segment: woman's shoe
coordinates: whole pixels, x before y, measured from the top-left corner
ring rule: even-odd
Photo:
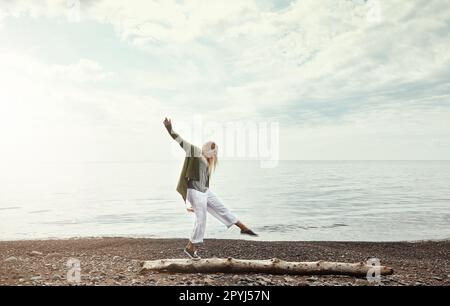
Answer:
[[[257,234],[250,229],[245,229],[247,230],[241,230],[241,234],[253,236],[258,236],[258,234]]]
[[[198,256],[197,251],[192,251],[186,248],[185,247],[184,252],[190,259],[195,260],[197,260],[195,261],[202,259],[200,258],[202,257]]]

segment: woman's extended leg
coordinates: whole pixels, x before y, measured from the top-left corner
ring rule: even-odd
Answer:
[[[207,195],[207,211],[216,218],[229,228],[233,225],[237,226],[241,229],[241,233],[256,236],[256,234],[235,217],[224,205],[222,202],[212,191],[208,190]]]

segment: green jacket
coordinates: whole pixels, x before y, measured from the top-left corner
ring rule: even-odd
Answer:
[[[176,190],[180,193],[184,201],[186,202],[188,184],[188,180],[199,180],[200,163],[201,153],[201,149],[191,144],[182,138],[176,133],[172,130],[168,131],[171,137],[179,143],[181,147],[186,151],[186,155],[180,176],[177,186]]]

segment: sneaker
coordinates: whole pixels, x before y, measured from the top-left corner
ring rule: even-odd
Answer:
[[[247,230],[241,230],[241,234],[246,235],[254,236],[258,236],[258,234],[257,234],[250,229],[245,229]]]
[[[196,261],[201,259],[201,258],[197,253],[197,251],[191,252],[193,251],[191,251],[186,248],[185,247],[184,252],[190,259],[195,260],[196,260]]]

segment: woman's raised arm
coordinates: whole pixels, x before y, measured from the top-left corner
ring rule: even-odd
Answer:
[[[182,138],[179,134],[174,131],[172,126],[171,119],[165,118],[164,122],[163,120],[164,125],[172,138],[178,142],[189,157],[192,153],[195,157],[197,154],[202,154],[200,149],[200,153],[198,151],[199,149],[187,141]]]

